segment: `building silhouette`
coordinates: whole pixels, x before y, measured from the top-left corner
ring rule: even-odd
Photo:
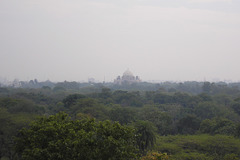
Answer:
[[[137,76],[135,77],[132,72],[128,69],[129,70],[127,70],[123,73],[122,77],[120,76],[117,77],[114,81],[115,84],[120,84],[118,85],[125,84],[129,84],[138,83],[142,81],[140,80],[139,76]]]

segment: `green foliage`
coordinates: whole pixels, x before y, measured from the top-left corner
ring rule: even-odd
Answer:
[[[117,90],[119,91],[115,91],[112,96],[113,96],[113,100],[118,104],[121,104],[123,106],[132,106],[141,107],[143,105],[139,92],[131,92],[123,91]]]
[[[8,94],[9,92],[10,91],[6,88],[0,87],[0,93],[4,95]]]
[[[113,109],[109,112],[109,116],[112,121],[117,121],[121,124],[128,124],[134,121],[135,120],[136,112],[136,111],[130,108],[129,108],[118,107]]]
[[[240,102],[235,102],[231,104],[231,108],[239,115],[240,115]]]
[[[203,87],[202,88],[203,92],[210,93],[212,87],[210,82],[204,82]]]
[[[231,121],[225,118],[215,118],[213,119],[206,119],[201,122],[200,129],[199,129],[201,133],[215,134],[219,134],[234,135],[236,132],[236,125]]]
[[[80,121],[78,120],[74,121],[70,119],[67,114],[63,113],[59,113],[53,116],[44,117],[32,123],[29,128],[25,128],[20,131],[18,136],[16,139],[16,150],[19,155],[25,160],[31,160],[35,159],[42,160],[52,159],[65,160],[84,160],[97,159],[101,160],[110,159],[130,159],[136,157],[135,141],[135,137],[133,129],[125,126],[122,126],[118,123],[111,123],[108,121],[101,122],[97,122],[93,119],[84,119]]]
[[[101,98],[106,99],[112,96],[111,89],[107,88],[102,88],[102,90],[100,94],[99,94]]]
[[[223,159],[226,160],[239,160],[240,159],[238,155],[233,153],[228,153],[230,154],[226,154]]]
[[[213,97],[213,98],[217,103],[221,105],[225,105],[229,106],[233,100],[232,99],[232,98],[225,94],[220,94]]]
[[[152,148],[154,145],[156,141],[156,128],[151,122],[145,121],[137,121],[137,122],[133,124],[135,128],[136,131],[135,132],[137,136],[137,145],[139,149],[143,153],[148,149]]]
[[[236,126],[236,130],[234,135],[236,135],[234,136],[240,138],[240,124],[239,122]]]
[[[165,153],[152,152],[148,152],[146,156],[141,157],[141,159],[139,160],[168,160],[169,158],[169,156]]]
[[[157,103],[162,104],[171,103],[172,99],[172,96],[161,93],[159,93],[155,95],[154,98],[154,102]]]
[[[235,158],[240,156],[240,139],[235,138],[231,136],[219,135],[212,136],[208,135],[190,135],[186,136],[180,135],[176,135],[178,136],[162,136],[158,138],[157,143],[157,147],[155,147],[155,151],[156,150],[163,153],[165,152],[168,153],[173,160],[190,160],[194,159],[199,160],[197,159],[210,160],[218,160],[223,159],[227,157],[235,157]]]
[[[212,101],[212,100],[211,96],[205,93],[202,93],[197,96],[202,100],[200,101]]]
[[[104,120],[109,119],[108,115],[108,111],[106,107],[102,104],[98,102],[98,100],[91,98],[80,98],[82,99],[78,99],[75,105],[74,105],[69,108],[69,112],[73,115],[80,112],[86,114],[99,120]]]
[[[78,90],[79,88],[79,83],[78,83],[74,81],[72,82],[65,81],[63,82],[58,82],[54,88],[53,90],[55,91],[59,89],[62,90],[62,89],[67,90],[65,89],[72,90]]]
[[[210,119],[214,117],[219,117],[224,115],[225,114],[223,110],[222,111],[219,105],[218,107],[215,103],[209,102],[201,102],[203,103],[199,103],[196,107],[194,111],[195,114],[202,119]]]
[[[6,98],[1,98],[0,101],[0,107],[6,108],[9,111],[7,112],[14,113],[24,112],[27,113],[40,113],[38,114],[44,113],[44,108],[42,106],[38,105],[37,105],[33,102],[29,100],[23,99]]]
[[[194,115],[188,115],[184,117],[178,121],[177,125],[178,133],[185,134],[193,134],[199,129],[200,125],[200,120]]]
[[[56,92],[62,92],[67,90],[65,88],[60,86],[57,86],[53,88],[53,91]]]
[[[31,81],[31,86],[37,85],[43,88],[0,88],[0,159],[4,156],[13,159],[15,153],[12,149],[12,136],[16,136],[17,130],[25,126],[38,115],[51,115],[63,111],[69,113],[73,119],[78,120],[82,123],[86,122],[91,118],[96,118],[97,121],[110,120],[114,123],[117,120],[120,124],[129,125],[135,123],[135,134],[137,131],[137,144],[142,153],[146,153],[147,150],[154,149],[154,137],[161,135],[167,136],[176,134],[192,134],[205,133],[217,136],[216,134],[240,136],[240,125],[236,125],[240,122],[239,98],[240,90],[235,87],[240,85],[240,83],[233,84],[219,83],[209,83],[210,90],[202,93],[203,82],[192,82],[176,83],[166,82],[158,84],[152,84],[146,83],[118,86],[114,86],[110,83],[100,84],[94,84],[71,82],[66,82],[55,84],[52,83],[51,88],[42,86],[48,86],[35,81]],[[209,153],[205,149],[199,150],[202,146],[206,146],[201,142],[208,142],[203,138],[208,136],[202,136],[185,143],[176,143],[171,142],[169,137],[169,143],[161,142],[161,147],[165,148],[161,153],[167,152],[173,155],[177,154],[181,158],[182,157],[190,159],[212,159],[217,156]],[[232,151],[228,153],[220,156],[220,160],[224,157],[234,157],[233,153],[237,156],[239,156],[238,152]],[[74,126],[77,122],[70,120],[66,123]],[[84,130],[83,134],[89,140],[88,132]],[[74,139],[68,138],[69,142],[73,143]],[[74,135],[80,136],[74,129]],[[101,122],[94,122],[95,125]],[[223,145],[228,145],[225,141]],[[125,90],[117,90],[115,89],[124,89]]]
[[[145,121],[149,121],[151,122],[156,126],[158,131],[157,132],[161,135],[166,135],[171,133],[172,131],[172,124],[173,122],[171,116],[167,113],[162,111],[158,108],[154,106],[147,106],[140,110],[139,120],[140,119]]]
[[[182,153],[173,158],[173,160],[213,160],[213,159],[212,157],[202,153],[194,152],[186,153],[182,152]]]
[[[18,113],[12,114],[8,112],[6,108],[1,108],[0,106],[0,157],[5,157],[13,158],[15,154],[14,150],[13,149],[13,136],[16,136],[18,130],[25,126],[37,116],[35,114],[23,113]]]
[[[64,103],[64,107],[67,107],[68,108],[76,103],[78,99],[85,98],[85,96],[80,94],[73,94],[69,95],[65,98],[64,98],[62,102]]]
[[[27,99],[32,101],[38,104],[50,104],[54,101],[53,100],[52,98],[45,95],[41,92],[37,92],[37,93],[32,92],[28,93],[29,92],[20,92],[18,93],[17,93],[13,96],[16,97],[18,99]],[[50,90],[45,90],[47,89],[43,90],[48,94],[48,91]]]
[[[174,94],[173,97],[173,103],[180,104],[185,107],[190,107],[188,108],[194,107],[191,105],[195,104],[195,102],[196,100],[188,94],[179,92],[178,92]]]

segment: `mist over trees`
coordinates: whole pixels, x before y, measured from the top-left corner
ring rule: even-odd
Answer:
[[[226,93],[231,92],[237,92],[240,87],[240,82],[234,82],[230,83],[222,82],[207,82],[209,81],[201,82],[194,81],[176,82],[163,82],[157,83],[141,82],[129,84],[127,83],[120,84],[116,84],[111,82],[103,83],[85,82],[68,81],[60,82],[52,82],[48,80],[40,82],[36,79],[28,81],[20,81],[16,79],[14,81],[7,84],[0,82],[0,87],[17,88],[39,88],[52,89],[56,91],[59,90],[71,90],[84,93],[89,92],[100,92],[103,87],[108,88],[112,90],[116,90],[137,91],[151,91],[162,90],[168,92],[184,92],[194,94],[199,94],[203,92],[210,94],[218,94],[222,92]]]

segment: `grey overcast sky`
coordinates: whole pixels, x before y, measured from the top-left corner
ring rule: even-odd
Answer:
[[[111,81],[124,72],[127,68],[144,80],[176,80],[180,81],[193,80],[201,81],[214,79],[240,81],[240,0],[0,0],[0,77],[12,80],[16,78],[23,80],[37,79],[43,81],[48,79],[54,81],[82,81],[92,77],[102,82],[105,76],[106,81]]]

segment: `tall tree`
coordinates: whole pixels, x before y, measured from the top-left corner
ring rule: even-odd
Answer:
[[[157,130],[155,126],[151,122],[147,121],[137,121],[134,125],[136,130],[137,140],[137,144],[141,152],[142,150],[143,154],[146,150],[152,148],[156,141],[156,130]]]

